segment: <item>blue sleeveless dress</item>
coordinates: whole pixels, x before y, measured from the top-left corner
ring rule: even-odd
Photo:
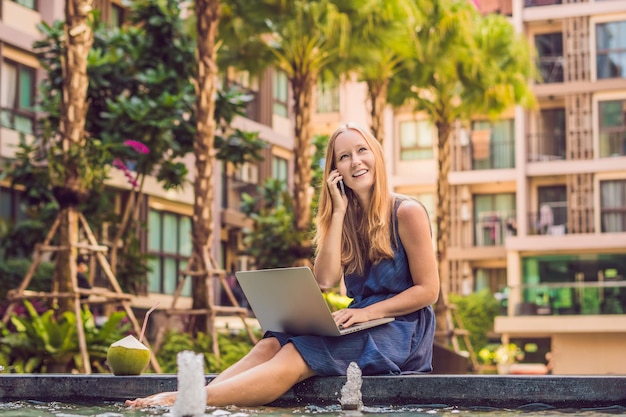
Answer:
[[[396,317],[394,321],[383,325],[338,337],[307,336],[298,336],[277,332],[267,332],[264,337],[276,337],[282,346],[288,343],[293,343],[308,365],[320,376],[344,376],[350,362],[356,362],[364,375],[389,375],[407,373],[426,373],[432,371],[432,352],[435,328],[435,318],[433,309],[429,306],[405,316]],[[366,269],[363,276],[352,274],[344,276],[348,294],[353,300],[348,308],[361,308],[391,297],[405,290],[413,285],[405,250],[398,236],[394,259],[386,259]],[[394,213],[394,223],[397,231],[397,217]],[[396,201],[395,208],[396,213],[400,201]]]

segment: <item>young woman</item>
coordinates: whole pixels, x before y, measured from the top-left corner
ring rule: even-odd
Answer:
[[[432,371],[432,350],[435,327],[435,319],[431,305],[436,302],[439,291],[439,281],[428,216],[423,206],[410,198],[389,193],[382,146],[368,130],[353,124],[346,124],[335,131],[328,142],[324,176],[325,184],[321,191],[318,214],[317,247],[314,271],[321,290],[335,287],[343,276],[348,294],[353,300],[349,308],[333,313],[336,323],[344,327],[382,317],[395,317],[394,321],[377,327],[339,337],[295,336],[283,333],[269,332],[245,357],[217,376],[207,386],[207,404],[215,406],[233,405],[248,406],[264,405],[277,399],[295,384],[312,376],[345,375],[349,362],[356,362],[364,375],[395,374]],[[126,402],[130,406],[169,405],[175,402],[176,392],[168,392]]]

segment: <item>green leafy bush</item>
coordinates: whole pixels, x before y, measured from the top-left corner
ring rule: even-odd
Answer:
[[[213,354],[212,341],[211,336],[200,332],[195,338],[188,334],[174,331],[170,331],[166,334],[164,343],[157,353],[156,357],[164,373],[177,373],[177,367],[176,359],[179,352],[187,350],[203,354],[204,360],[205,373],[218,373],[224,370],[236,362],[248,353],[252,349],[253,345],[245,332],[219,333],[218,340],[220,351],[220,357],[218,358]]]
[[[0,360],[6,360],[6,367],[10,372],[19,373],[40,373],[59,372],[64,373],[83,368],[83,363],[78,342],[76,314],[67,312],[57,319],[54,315],[54,310],[48,310],[40,315],[29,301],[23,301],[28,313],[28,317],[11,316],[10,325],[0,324]],[[83,309],[81,316],[84,326],[87,349],[93,369],[102,372],[107,372],[105,364],[107,350],[110,344],[122,338],[129,328],[130,324],[121,322],[126,316],[126,312],[115,312],[110,315],[108,320],[100,329],[96,325],[91,312],[87,309]]]
[[[469,330],[470,336],[470,341],[475,352],[479,351],[488,344],[488,333],[493,329],[494,321],[500,310],[500,305],[491,292],[487,289],[484,289],[466,296],[462,296],[454,294],[450,294],[450,301],[455,304],[465,329]],[[460,343],[465,343],[461,338]]]

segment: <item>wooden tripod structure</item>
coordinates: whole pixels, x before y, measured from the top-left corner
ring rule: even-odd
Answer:
[[[240,306],[238,302],[226,280],[226,271],[218,267],[215,261],[206,248],[203,252],[204,259],[199,259],[199,255],[194,252],[189,261],[185,270],[178,272],[182,277],[178,283],[170,308],[163,310],[167,318],[167,325],[161,326],[157,335],[155,345],[155,350],[159,348],[163,340],[163,337],[166,331],[170,326],[170,318],[173,316],[193,316],[204,315],[208,316],[208,327],[207,331],[211,334],[212,348],[214,355],[219,358],[220,355],[215,320],[218,313],[223,313],[240,316],[248,336],[254,345],[258,341],[246,319],[248,315],[248,309]],[[176,304],[181,294],[185,282],[188,277],[204,277],[206,284],[207,291],[206,295],[207,303],[207,307],[202,309],[186,309],[176,308]],[[233,306],[223,306],[215,304],[214,284],[217,279],[218,287],[224,290]],[[204,270],[203,265],[208,265],[208,271]]]
[[[104,253],[109,249],[105,246],[99,245],[88,223],[82,214],[73,207],[68,207],[59,213],[47,235],[43,243],[36,245],[31,265],[18,288],[8,292],[9,305],[3,317],[3,322],[7,323],[18,301],[32,299],[46,299],[73,298],[76,317],[78,341],[85,373],[90,375],[92,372],[81,314],[81,295],[95,295],[104,299],[104,304],[113,303],[122,305],[137,335],[141,334],[141,328],[131,307],[131,295],[123,292]],[[70,251],[70,271],[72,283],[72,291],[66,292],[53,291],[49,292],[42,292],[32,291],[27,289],[45,253],[59,251]],[[77,253],[78,249],[94,254],[112,289],[103,288],[85,289],[78,286],[76,266]],[[69,226],[80,224],[78,229],[70,231],[70,247],[50,245],[57,231],[63,216],[67,216]],[[155,372],[162,372],[154,354],[151,353],[151,364]],[[79,243],[78,238],[80,225],[88,243]],[[88,299],[83,302],[89,303]]]

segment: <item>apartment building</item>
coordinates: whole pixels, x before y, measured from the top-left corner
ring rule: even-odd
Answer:
[[[288,117],[288,85],[285,75],[270,69],[258,78],[234,71],[226,71],[221,80],[224,86],[236,84],[254,97],[247,109],[247,116],[235,119],[235,126],[250,131],[259,132],[259,137],[267,142],[262,162],[244,165],[238,169],[217,162],[214,178],[215,195],[214,258],[220,266],[226,269],[246,269],[249,260],[240,254],[242,228],[249,226],[249,220],[240,212],[241,196],[243,192],[254,193],[257,185],[269,177],[291,181],[289,173],[293,171],[292,160],[294,142],[291,122]],[[64,0],[0,0],[0,56],[2,60],[0,92],[0,158],[12,158],[22,134],[28,140],[32,140],[35,127],[37,83],[45,74],[40,68],[32,50],[32,43],[42,36],[35,27],[42,21],[51,22],[64,19]],[[147,226],[147,232],[142,235],[140,241],[141,250],[152,255],[146,294],[135,298],[133,304],[138,308],[149,308],[159,301],[161,308],[169,307],[180,277],[177,271],[181,270],[191,253],[191,221],[194,197],[192,186],[194,167],[193,155],[189,155],[184,161],[190,173],[189,182],[182,190],[164,191],[154,178],[146,178],[143,190],[141,219]],[[6,183],[0,183],[0,218],[7,220],[18,220],[24,217],[19,207],[21,191],[11,190]],[[94,5],[103,20],[115,27],[122,24],[128,11],[121,0],[95,0]],[[112,168],[108,185],[118,190],[118,210],[128,194],[129,184],[121,171]],[[187,280],[176,308],[190,307],[191,281]]]
[[[452,187],[449,259],[450,263],[450,292],[463,294],[488,288],[503,301],[503,315],[496,318],[495,331],[505,341],[534,345],[538,351],[533,360],[544,361],[544,353],[550,352],[552,369],[555,374],[601,374],[626,372],[626,366],[621,358],[626,348],[626,2],[622,0],[567,2],[559,0],[484,0],[477,3],[486,12],[498,12],[510,15],[513,24],[537,49],[537,64],[543,79],[533,87],[540,106],[532,111],[513,109],[497,121],[473,120],[469,130],[459,129],[452,140],[450,183]],[[433,201],[434,185],[431,172],[436,171],[432,146],[432,127],[425,117],[395,111],[387,147],[389,159],[394,161],[392,176],[395,189]]]

